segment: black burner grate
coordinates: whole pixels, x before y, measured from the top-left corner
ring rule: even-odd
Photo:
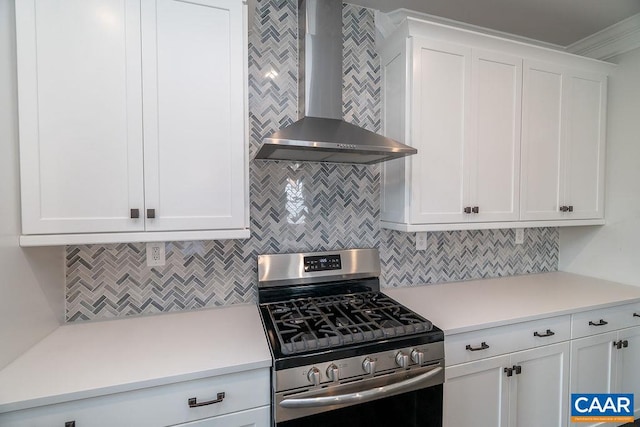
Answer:
[[[431,331],[432,323],[379,292],[365,292],[353,294],[332,296],[314,297],[264,304],[269,313],[283,353],[292,354],[315,350],[338,347]]]

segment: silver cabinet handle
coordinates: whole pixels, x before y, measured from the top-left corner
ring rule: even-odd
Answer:
[[[217,398],[214,400],[207,401],[203,402],[197,402],[197,398],[189,398],[188,400],[188,404],[190,408],[192,408],[204,406],[219,403],[223,401],[225,397],[225,392],[219,392],[221,393],[217,393]]]
[[[294,398],[284,400],[278,404],[284,408],[306,408],[319,407],[359,402],[365,402],[410,388],[440,373],[444,369],[441,367],[437,367],[432,370],[412,378],[388,385],[358,392],[332,396],[309,398],[302,398],[298,399]]]

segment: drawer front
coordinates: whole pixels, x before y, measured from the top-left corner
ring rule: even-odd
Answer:
[[[574,339],[634,326],[640,326],[640,303],[635,303],[602,309],[598,309],[574,314],[572,316],[572,338]]]
[[[271,413],[270,406],[263,406],[263,407],[216,417],[210,418],[182,424],[173,427],[236,427],[240,426],[245,427],[270,427],[270,417]]]
[[[178,424],[221,415],[270,404],[270,392],[269,369],[254,370],[202,379],[149,388],[59,404],[0,414],[0,424],[4,427],[65,427],[65,422],[75,421],[77,426],[106,427],[132,425],[139,427],[154,427]],[[219,403],[193,408],[188,407],[189,398],[196,398],[198,403],[215,399],[220,392],[225,392],[224,399]]]
[[[569,340],[570,336],[570,316],[568,315],[514,324],[453,335],[445,337],[445,364],[449,366],[522,350]]]

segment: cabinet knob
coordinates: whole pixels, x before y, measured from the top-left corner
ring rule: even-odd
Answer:
[[[518,365],[514,365],[512,369],[515,374],[518,375],[522,373],[522,367]]]
[[[566,212],[568,211],[568,207],[566,206],[560,206],[559,210],[562,212]]]
[[[69,421],[65,422],[65,427],[75,427],[75,420],[71,421]]]
[[[155,209],[147,209],[147,217],[148,219],[152,219],[155,218]]]
[[[513,368],[504,368],[504,372],[505,372],[507,377],[511,377],[513,374]]]
[[[472,208],[472,212],[476,214],[480,213],[479,212],[479,208],[480,207],[476,206]]]
[[[471,207],[465,207],[463,211],[465,212],[463,213],[470,214],[472,212]]]
[[[568,212],[573,212],[574,208],[571,204],[569,207],[568,205]]]
[[[133,219],[137,219],[140,217],[140,213],[139,209],[130,209],[130,218]]]

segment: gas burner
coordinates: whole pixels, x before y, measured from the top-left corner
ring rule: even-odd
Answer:
[[[355,294],[313,297],[262,305],[270,315],[283,354],[295,354],[319,349],[340,347],[357,343],[369,342],[392,337],[397,337],[430,331],[433,327],[430,322],[381,293],[376,291],[369,291]]]

